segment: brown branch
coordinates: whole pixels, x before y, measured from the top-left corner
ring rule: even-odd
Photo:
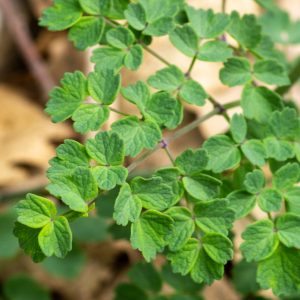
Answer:
[[[42,91],[45,96],[52,90],[55,84],[54,81],[50,75],[45,64],[37,50],[34,42],[31,36],[27,25],[20,14],[14,6],[13,1],[9,0],[0,0],[0,7],[3,12],[9,30],[15,42],[19,48],[21,53],[25,60],[29,68],[36,80],[39,84]]]

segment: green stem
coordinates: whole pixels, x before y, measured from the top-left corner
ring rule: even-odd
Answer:
[[[158,54],[151,49],[146,45],[144,43],[140,43],[143,48],[154,56],[168,66],[169,66],[173,65],[167,61]]]
[[[209,96],[208,99],[214,106],[215,107],[217,107],[222,108],[222,105],[213,98],[214,97]],[[222,114],[224,118],[229,122],[227,123],[230,123],[230,119],[228,114],[225,110]]]
[[[191,212],[192,214],[191,206],[190,202],[189,195],[185,189],[184,191],[184,196],[186,201],[187,207]]]
[[[109,108],[110,110],[121,115],[126,116],[131,116],[131,115],[124,113],[114,108],[110,107]]]
[[[274,91],[276,92],[281,95],[282,95],[288,92],[290,89],[296,82],[300,77],[300,59],[299,61],[295,66],[289,73],[289,77],[291,82],[291,84],[286,86],[279,87]]]
[[[222,0],[222,13],[225,13],[226,4],[226,0]]]
[[[198,239],[201,244],[201,240],[202,238],[200,232],[195,220],[194,219],[195,224],[195,228]]]
[[[187,72],[187,74],[191,74],[190,73],[194,65],[197,58],[197,56],[196,54],[193,58],[192,62],[191,63]]]
[[[168,147],[164,147],[165,150],[169,158],[172,163],[172,164],[175,168],[175,161]]]
[[[270,213],[270,212],[267,213],[268,215],[269,220],[273,221],[272,218],[271,214]]]

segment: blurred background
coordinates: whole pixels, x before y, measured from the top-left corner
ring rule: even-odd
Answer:
[[[12,234],[13,222],[16,218],[12,206],[30,191],[58,202],[43,189],[48,183],[46,176],[49,159],[55,156],[55,148],[66,139],[74,139],[82,143],[94,134],[80,135],[73,130],[71,121],[55,124],[51,123],[50,116],[46,115],[43,110],[48,99],[47,95],[63,76],[65,72],[80,70],[87,75],[95,66],[89,61],[93,47],[84,52],[79,52],[67,38],[67,31],[51,32],[38,26],[38,20],[43,9],[53,4],[51,0],[0,0],[0,192],[0,299],[15,300],[42,300],[46,299],[79,300],[114,300],[116,286],[122,282],[129,282],[127,272],[135,262],[143,261],[141,253],[132,249],[129,240],[130,230],[129,225],[118,231],[112,217],[114,201],[118,192],[117,188],[101,196],[101,201],[97,201],[96,208],[88,218],[81,219],[71,224],[74,240],[73,249],[64,260],[52,257],[37,266],[19,249],[17,240]],[[229,88],[221,84],[218,78],[218,73],[223,64],[197,61],[191,76],[203,85],[207,92],[221,103],[240,99],[242,87]],[[172,142],[170,148],[175,157],[187,148],[198,149],[206,138],[214,134],[226,132],[228,124],[222,116],[215,116],[183,137]],[[241,288],[238,288],[228,280],[233,274],[228,265],[229,270],[222,281],[217,281],[210,287],[204,287],[202,294],[207,299],[212,300],[216,299],[233,300],[242,299]],[[145,51],[144,63],[136,73],[122,68],[122,86],[126,86],[140,79],[145,80],[165,65]],[[167,37],[154,38],[151,48],[185,71],[191,60],[174,48]],[[160,150],[139,166],[132,175],[150,176],[156,168],[170,165],[168,158],[164,151]],[[253,13],[259,16],[265,11],[252,0],[227,0],[226,13],[236,9],[242,14]],[[285,45],[283,33],[275,46],[286,55],[287,59],[285,63],[287,68],[300,56],[300,44]],[[204,107],[196,107],[185,104],[184,120],[180,126],[184,126],[212,109],[211,103],[207,103]],[[300,19],[300,0],[276,0],[276,4],[290,14],[291,23]],[[221,12],[221,0],[186,0],[188,4],[205,9],[211,8],[216,12]],[[235,263],[241,259],[238,249],[241,242],[240,234],[249,222],[245,219],[235,222]],[[116,109],[133,114],[136,108],[119,96],[113,105]],[[300,103],[300,85],[296,84],[285,97]],[[159,271],[166,262],[165,256],[161,253],[153,263]],[[111,114],[110,119],[102,130],[109,130],[111,124],[119,117],[115,114]],[[163,284],[163,291],[167,293],[174,289],[174,283]],[[276,299],[270,290],[259,293],[270,299]],[[124,165],[129,165],[134,159],[127,158]],[[115,298],[122,300],[140,299],[130,298]],[[240,110],[229,110],[230,115]],[[260,211],[253,212],[259,217]],[[57,210],[64,208],[60,205]]]

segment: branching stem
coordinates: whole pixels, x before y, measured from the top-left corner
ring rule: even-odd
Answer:
[[[165,149],[165,150],[169,158],[172,163],[172,164],[175,168],[175,161],[172,154],[169,149],[168,146],[163,148]]]
[[[111,107],[109,107],[110,110],[121,115],[126,116],[132,116],[129,114],[127,114],[116,109]]]

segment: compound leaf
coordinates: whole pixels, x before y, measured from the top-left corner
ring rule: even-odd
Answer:
[[[189,25],[187,24],[183,24],[183,27],[177,26],[169,33],[169,36],[170,40],[175,47],[180,51],[187,56],[191,57],[195,57],[194,56],[198,48],[199,38],[198,38],[196,33],[193,28]]]
[[[56,123],[64,121],[68,118],[81,106],[82,102],[88,95],[87,85],[87,81],[83,73],[79,71],[75,71],[75,73],[65,73],[64,78],[60,81],[63,88],[55,87],[49,94],[51,99],[47,102],[45,112],[51,115],[52,122]]]
[[[232,243],[230,239],[219,233],[208,233],[204,235],[202,239],[203,247],[210,258],[214,261],[220,264],[226,264],[228,260],[232,260],[233,256]]]
[[[285,246],[289,248],[294,247],[299,248],[300,246],[299,229],[300,231],[300,216],[297,215],[292,213],[286,213],[279,216],[276,222],[276,226],[278,230],[278,235],[279,239]]]
[[[226,199],[217,199],[212,201],[204,202],[200,202],[196,203],[193,210],[195,215],[197,224],[201,230],[207,233],[211,233],[216,232],[225,235],[229,234],[227,229],[233,228],[233,223],[236,218],[236,212],[232,209],[228,207],[229,203]]]
[[[124,11],[124,14],[129,24],[134,28],[138,30],[142,30],[145,28],[147,21],[146,11],[145,10],[143,6],[139,3],[131,3],[127,6],[127,10]]]
[[[220,13],[214,14],[212,8],[206,11],[202,9],[197,10],[193,7],[189,6],[186,6],[186,11],[190,22],[193,28],[199,37],[207,39],[216,38],[220,36],[227,28],[230,24],[230,19],[229,15]]]
[[[209,159],[206,149],[198,149],[194,151],[190,149],[186,149],[183,153],[178,156],[175,161],[176,167],[181,171],[179,172],[183,175],[193,175],[202,172],[206,167],[208,163]]]
[[[226,62],[228,58],[232,57],[233,55],[233,49],[229,48],[227,43],[223,41],[208,41],[201,46],[198,51],[197,58],[198,59],[202,61],[217,62]]]
[[[54,7],[49,7],[42,11],[42,16],[39,21],[39,26],[48,26],[48,29],[54,31],[67,29],[77,22],[78,22],[82,15],[82,11],[80,6],[78,0],[54,0]]]
[[[143,61],[143,49],[141,45],[137,44],[135,44],[135,45],[129,48],[124,60],[124,64],[126,68],[131,70],[134,71],[138,70]]]
[[[183,177],[183,183],[185,188],[189,194],[197,199],[204,201],[208,201],[220,194],[220,188],[219,188],[222,184],[222,182],[210,176],[202,174],[196,174],[198,175],[187,176]]]
[[[151,210],[147,210],[149,211],[144,212],[141,216],[136,222],[132,224],[131,235],[131,242],[133,249],[138,249],[142,252],[145,259],[148,262],[156,257],[156,252],[162,252],[164,248],[164,244],[163,235],[171,234],[173,230],[173,220],[168,216],[159,212]]]
[[[300,254],[298,249],[292,248],[288,248],[281,244],[274,253],[268,258],[261,261],[258,268],[257,276],[257,280],[263,289],[267,289],[272,288],[273,292],[276,296],[282,295],[288,295],[295,294],[299,293],[300,289],[300,281],[299,277],[300,271]]]
[[[230,121],[230,129],[233,140],[237,143],[242,143],[244,140],[246,136],[247,130],[247,124],[245,119],[243,115],[241,114],[237,114],[235,113],[232,117]]]
[[[186,275],[190,272],[194,265],[197,259],[200,248],[200,245],[198,240],[190,238],[187,242],[182,248],[176,251],[170,251],[167,256],[167,260],[171,260],[171,264],[173,272],[176,273],[182,273],[180,274],[184,276]]]
[[[82,17],[76,24],[72,26],[69,32],[68,37],[69,40],[74,42],[75,47],[80,51],[85,51],[89,47],[94,46],[99,43],[103,33],[104,27],[104,22],[103,18],[91,17]]]
[[[282,206],[281,202],[283,201],[283,197],[281,193],[277,190],[272,188],[267,188],[260,192],[257,198],[257,200],[258,204],[261,209],[262,210],[266,212],[270,212],[274,211],[277,212],[281,210]]]
[[[268,157],[270,157],[274,158],[278,161],[284,161],[295,156],[295,151],[293,145],[288,141],[282,140],[278,140],[280,139],[274,137],[270,137],[263,140],[266,147],[268,155]]]
[[[300,187],[298,186],[294,186],[289,188],[283,194],[286,199],[290,202],[292,203],[300,206]]]
[[[174,230],[172,234],[166,236],[165,239],[168,242],[170,251],[176,251],[180,249],[187,243],[195,229],[194,221],[191,213],[187,208],[183,207],[173,207],[164,212],[172,218],[174,222],[173,227],[174,225]],[[181,274],[184,275],[186,274]]]
[[[242,234],[242,238],[245,240],[240,247],[243,255],[247,260],[248,262],[255,261],[260,261],[265,259],[272,255],[278,246],[279,242],[276,232],[274,230],[274,226],[273,222],[267,219],[262,219],[247,226],[245,231]]]
[[[141,152],[143,148],[147,149],[151,149],[156,146],[157,142],[162,140],[162,135],[160,130],[156,123],[150,120],[141,121],[135,116],[129,116],[121,119],[115,122],[111,126],[112,130],[118,133],[121,139],[123,139],[125,143],[125,155],[129,155],[133,157],[137,156]]]
[[[252,173],[248,173],[246,176],[246,180],[244,183],[245,189],[251,194],[257,194],[264,188],[266,183],[264,173],[260,170],[255,169]]]
[[[34,228],[39,228],[44,226],[50,222],[52,218],[56,215],[56,210],[55,206],[53,202],[45,198],[40,197],[33,194],[27,194],[26,199],[28,200],[23,200],[19,201],[15,208],[15,209],[19,216],[18,218],[18,222],[29,227]]]
[[[217,135],[211,137],[203,143],[203,148],[207,149],[210,160],[207,166],[207,170],[212,170],[215,174],[234,167],[239,163],[241,159],[241,155],[239,150],[229,137],[224,135]]]
[[[175,25],[172,17],[164,16],[166,17],[163,17],[154,21],[147,26],[145,30],[143,30],[143,34],[157,37],[166,35],[167,34],[173,29],[174,29]]]
[[[108,43],[112,46],[116,48],[122,49],[126,49],[130,47],[133,43],[135,41],[135,37],[131,30],[125,27],[119,26],[118,27],[110,30],[106,33],[106,39]]]
[[[112,5],[111,9],[108,14],[107,17],[113,19],[125,19],[124,12],[127,8],[127,7],[130,2],[129,0],[112,0]]]
[[[241,57],[235,57],[228,59],[228,61],[224,63],[224,68],[220,69],[219,77],[222,83],[231,87],[240,85],[244,85],[252,81],[251,66],[251,65],[248,59]]]
[[[112,4],[111,0],[79,0],[81,6],[86,13],[93,15],[104,15],[104,16],[108,14],[111,8]]]
[[[164,124],[166,127],[172,130],[176,128],[182,122],[183,118],[183,106],[180,100],[178,99],[176,99],[176,103],[174,109],[173,107],[174,117],[165,123]],[[300,151],[299,152],[300,154]],[[300,158],[300,155],[299,156]]]
[[[272,180],[272,186],[281,191],[285,190],[293,186],[298,181],[300,174],[300,168],[298,163],[288,163],[276,171]]]
[[[142,209],[142,203],[138,196],[132,194],[131,188],[130,187],[128,183],[124,183],[124,184],[121,188],[118,196],[115,203],[115,211],[112,217],[116,220],[117,224],[125,226],[127,225],[129,221],[131,222],[135,222],[137,221]]]
[[[264,82],[269,84],[273,84],[279,86],[283,86],[288,85],[290,84],[290,80],[288,76],[286,75],[284,66],[280,64],[277,60],[273,59],[265,59],[260,61],[259,61],[254,64],[254,76],[258,79]]]
[[[88,77],[88,87],[89,93],[95,101],[107,105],[113,103],[117,96],[121,86],[121,74],[115,74],[115,71],[112,69],[108,69],[104,67],[96,67],[96,72],[91,72]]]
[[[105,166],[109,165],[110,166],[117,166],[123,163],[124,159],[125,148],[124,141],[120,138],[118,134],[114,132],[102,131],[97,133],[94,139],[89,138],[86,142],[86,149],[90,157],[100,164]]]
[[[62,216],[56,218],[51,222],[44,227],[40,232],[38,236],[38,241],[42,251],[45,255],[49,257],[53,254],[58,257],[61,258],[65,257],[68,251],[71,251],[72,247],[72,234],[68,222],[66,218]]]
[[[203,282],[208,285],[212,285],[215,279],[220,281],[223,277],[224,272],[224,268],[223,264],[216,263],[206,252],[204,248],[205,247],[201,247],[198,257],[191,271],[191,276],[194,281],[199,283]]]
[[[201,84],[194,80],[190,79],[184,83],[180,89],[179,94],[183,101],[190,104],[194,104],[199,106],[203,106],[205,103],[205,99],[207,99],[208,95],[204,89]]]
[[[76,132],[80,132],[81,134],[85,134],[89,132],[90,131],[96,131],[105,124],[109,117],[110,113],[110,109],[106,106],[102,106],[94,104],[84,104],[78,108],[73,114],[72,116],[72,120],[75,121],[73,125]]]
[[[47,258],[46,257],[42,251],[38,242],[38,236],[42,228],[32,228],[24,225],[16,221],[15,223],[14,221],[14,227],[13,232],[14,236],[18,238],[20,248],[23,249],[25,254],[30,254],[31,258],[32,259],[34,263],[39,263],[45,260]]]
[[[242,144],[241,147],[242,151],[247,158],[248,158],[251,163],[257,166],[261,167],[265,166],[268,155],[267,150],[264,144],[260,141],[255,139],[251,139]]]
[[[228,29],[229,34],[233,36],[239,43],[240,44],[248,48],[252,48],[256,46],[260,41],[262,38],[262,26],[259,24],[257,24],[256,16],[253,14],[246,14],[240,19],[239,13],[237,11],[233,11],[231,14],[231,24],[229,28]]]

